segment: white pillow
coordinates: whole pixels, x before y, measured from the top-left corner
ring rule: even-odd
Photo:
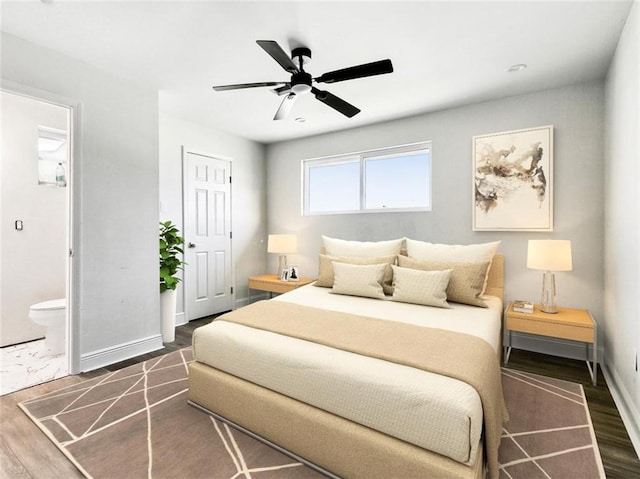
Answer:
[[[334,273],[334,281],[331,293],[374,298],[379,299],[384,299],[385,297],[382,285],[384,274],[388,264],[361,265],[355,265],[346,263],[332,262]]]
[[[450,308],[447,299],[446,290],[453,270],[450,269],[441,271],[426,271],[400,267],[392,265],[394,277],[393,279],[394,291],[391,300],[396,301],[445,308]]]
[[[352,241],[333,238],[322,235],[324,246],[327,254],[333,256],[365,257],[374,256],[384,256],[400,254],[402,246],[402,238],[393,240],[374,242],[370,242]]]
[[[415,259],[445,262],[478,262],[491,261],[501,241],[480,244],[462,245],[452,245],[432,243],[405,238],[407,250],[407,255]]]

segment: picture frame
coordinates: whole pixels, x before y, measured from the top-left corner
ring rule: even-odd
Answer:
[[[512,231],[549,232],[553,231],[553,125],[474,136],[472,140],[473,146],[473,191],[473,222],[472,227],[474,231]]]
[[[292,281],[296,282],[300,279],[298,266],[291,266],[289,269],[289,281]]]
[[[286,282],[289,280],[289,270],[290,269],[286,268],[282,270],[280,278],[281,281]]]

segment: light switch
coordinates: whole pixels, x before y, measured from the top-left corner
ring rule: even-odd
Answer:
[[[15,223],[15,229],[19,231],[22,231],[23,229],[23,221],[21,220],[16,220]]]

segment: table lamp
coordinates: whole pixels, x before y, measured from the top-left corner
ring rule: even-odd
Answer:
[[[286,254],[290,254],[297,253],[297,236],[289,234],[280,234],[276,235],[268,235],[268,253],[272,253],[279,254],[279,262],[277,276],[281,278],[283,270],[287,268],[287,259]]]
[[[541,306],[541,311],[547,313],[557,313],[556,292],[555,277],[553,271],[572,271],[571,242],[568,240],[529,240],[528,244],[527,267],[531,269],[544,270],[543,280]]]

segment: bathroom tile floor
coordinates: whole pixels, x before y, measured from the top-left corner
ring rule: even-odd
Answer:
[[[53,356],[47,351],[43,339],[15,345],[0,348],[0,396],[22,389],[63,377],[68,375],[68,362],[65,354]]]

